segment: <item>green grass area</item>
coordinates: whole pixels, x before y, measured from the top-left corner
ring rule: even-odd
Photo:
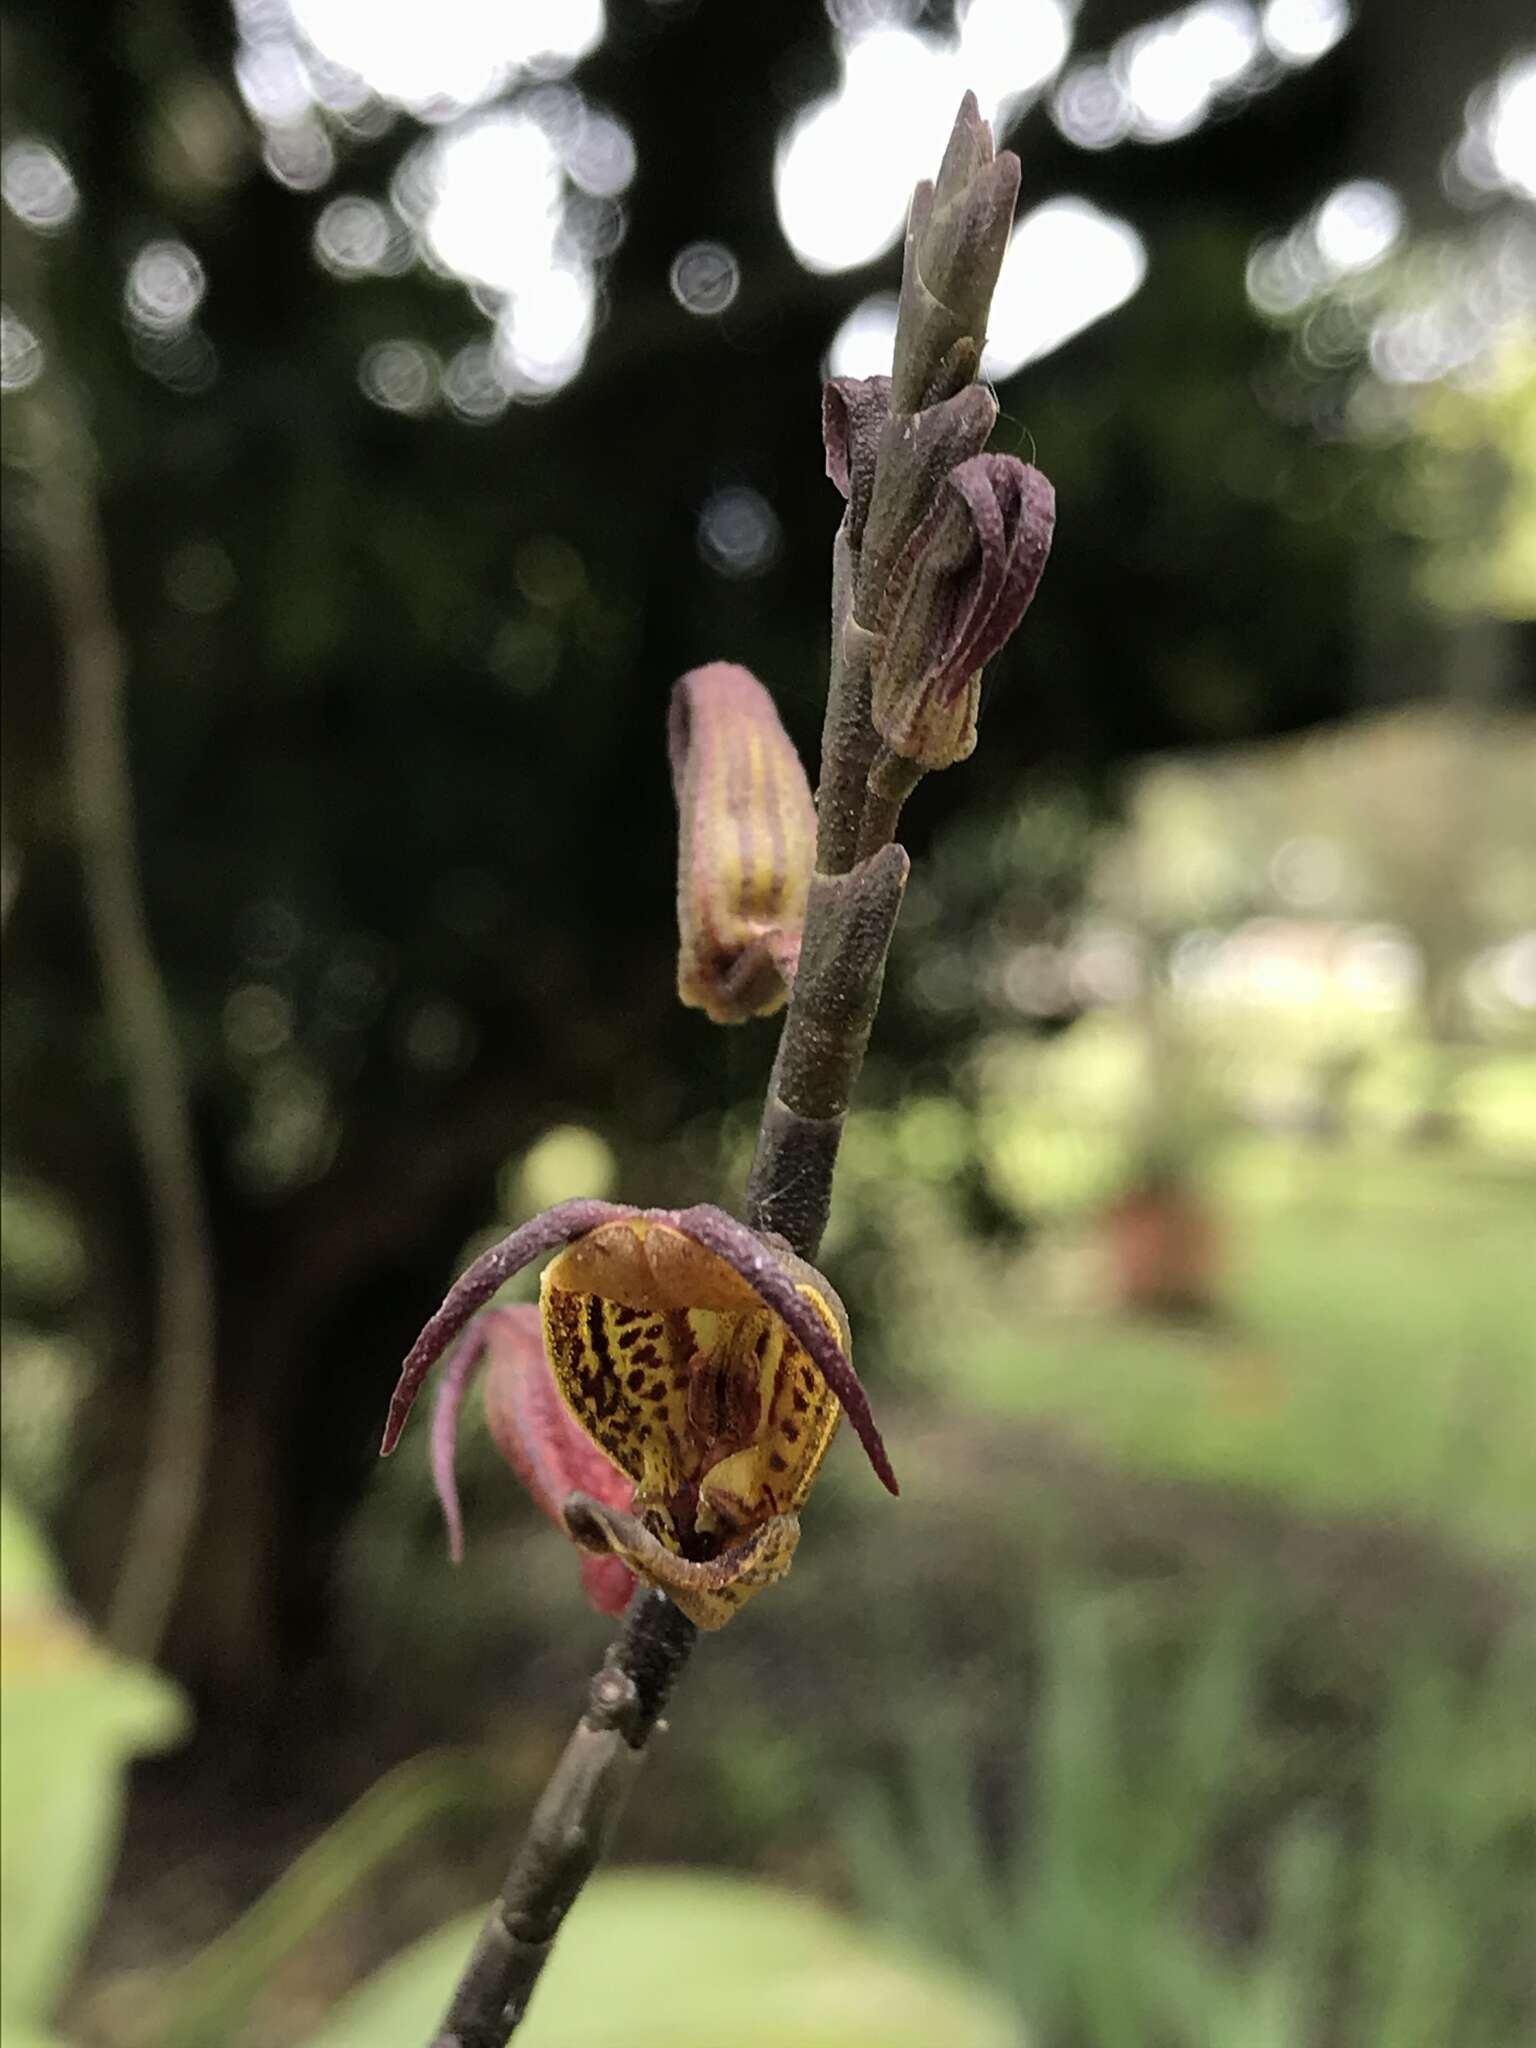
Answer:
[[[1005,1765],[941,1739],[914,1740],[895,1778],[869,1779],[847,1811],[843,1838],[857,1897],[868,1915],[898,1928],[914,1952],[934,1951],[1010,2000],[1036,2048],[1471,2048],[1514,2048],[1536,2016],[1532,1937],[1531,1637],[1512,1633],[1472,1671],[1431,1625],[1412,1623],[1381,1660],[1370,1706],[1311,1727],[1277,1710],[1274,1661],[1290,1632],[1257,1592],[1207,1603],[1182,1643],[1164,1639],[1159,1603],[1061,1582],[1042,1603],[1034,1718]]]
[[[1357,1145],[1339,1149],[1274,1138],[1243,1137],[1217,1155],[1205,1187],[1223,1235],[1221,1314],[1209,1327],[1124,1318],[1103,1310],[1049,1308],[1053,1266],[1071,1255],[1055,1237],[1035,1252],[1025,1287],[1009,1290],[1009,1315],[959,1320],[931,1372],[950,1400],[1017,1415],[1063,1420],[1130,1464],[1175,1475],[1259,1487],[1306,1509],[1392,1511],[1436,1519],[1463,1538],[1501,1548],[1527,1545],[1536,1529],[1536,1179],[1463,1154]]]

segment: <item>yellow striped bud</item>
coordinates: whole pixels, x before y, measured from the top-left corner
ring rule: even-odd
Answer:
[[[680,1000],[720,1023],[735,1023],[776,1011],[785,1002],[796,968],[815,851],[815,808],[804,769],[764,687],[741,665],[716,662],[690,672],[675,686],[669,718],[669,750],[680,821],[678,898]]]

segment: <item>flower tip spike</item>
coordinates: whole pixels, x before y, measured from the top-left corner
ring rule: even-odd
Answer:
[[[829,1374],[825,1375],[844,1410],[878,1479],[892,1496],[899,1497],[900,1489],[880,1432],[871,1412],[864,1389],[845,1360],[845,1371],[834,1378]]]
[[[387,1456],[395,1449],[418,1392],[431,1369],[469,1320],[507,1281],[544,1254],[597,1227],[636,1214],[632,1207],[589,1198],[578,1198],[558,1204],[531,1219],[477,1258],[451,1287],[440,1308],[426,1324],[405,1359],[391,1399],[379,1455]]]
[[[994,160],[995,150],[990,125],[982,119],[974,90],[968,89],[962,97],[934,186],[935,204],[942,206],[966,187],[987,164]]]

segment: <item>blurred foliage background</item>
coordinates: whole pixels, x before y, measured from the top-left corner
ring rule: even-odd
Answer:
[[[835,1458],[790,1583],[702,1655],[625,1827],[622,1870],[584,1900],[543,1998],[545,2038],[718,2043],[722,1985],[763,2040],[1032,2042],[1043,2048],[1509,2048],[1536,2028],[1532,1543],[1536,1422],[1536,60],[1516,1],[828,0],[444,0],[8,5],[4,11],[4,1255],[6,2040],[379,2043],[420,2037],[605,1640],[564,1553],[478,1435],[467,1446],[468,1563],[448,1569],[419,1434],[381,1471],[373,1457],[395,1362],[473,1242],[564,1194],[730,1202],[747,1158],[773,1027],[718,1032],[672,999],[672,817],[661,730],[672,680],[707,658],[748,662],[814,759],[836,495],[821,474],[819,379],[883,367],[903,205],[968,85],[1022,159],[1024,196],[991,336],[1003,445],[1031,452],[1057,486],[1061,527],[1041,598],[989,681],[979,753],[909,807],[915,873],[826,1248],[907,1490],[892,1506]],[[216,1296],[205,1380],[155,1447],[157,1255],[123,1042],[91,944],[66,675],[101,638],[120,644],[141,887],[186,1078]],[[112,1594],[146,1496],[197,1509],[155,1641],[122,1641]]]

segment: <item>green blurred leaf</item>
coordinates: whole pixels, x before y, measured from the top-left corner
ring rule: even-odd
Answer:
[[[7,1613],[29,1605],[50,1606],[58,1601],[58,1576],[43,1540],[9,1495],[0,1493],[0,1609]]]
[[[113,1862],[121,1817],[123,1769],[132,1756],[173,1742],[185,1727],[185,1711],[175,1690],[156,1674],[105,1654],[61,1604],[46,1547],[13,1503],[0,1503],[0,1641],[4,1651],[0,1681],[0,1744],[6,1765],[0,1777],[0,1946],[5,1954],[0,2003],[7,2043],[47,2015],[58,2000],[92,1924]]]
[[[156,2034],[157,2048],[220,2048],[234,2038],[256,1999],[296,1948],[340,1906],[352,1898],[398,1853],[450,1810],[475,1811],[488,1800],[494,1780],[481,1762],[460,1753],[431,1751],[402,1763],[378,1781],[290,1865],[280,1878],[233,1925],[174,1976],[165,1988],[163,2016]]]
[[[677,1872],[635,1872],[599,1879],[583,1895],[538,1989],[522,2037],[531,2048],[721,2048],[918,2048],[1019,2048],[1019,2028],[1002,2008],[941,1971],[896,1960],[874,1937],[814,1902],[743,1879]],[[453,1923],[420,1943],[350,1996],[308,2048],[392,2048],[430,2037],[479,1930],[478,1917]]]
[[[28,2022],[14,2020],[0,2012],[0,2048],[71,2048],[62,2036],[36,2028]]]

